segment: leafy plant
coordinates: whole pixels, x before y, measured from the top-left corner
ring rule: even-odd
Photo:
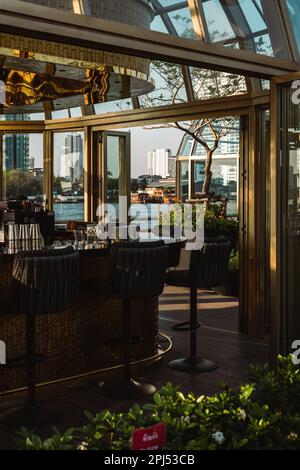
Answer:
[[[21,434],[22,447],[29,450],[95,450],[108,449],[113,450],[130,449],[132,431],[137,428],[150,426],[163,421],[167,428],[166,450],[258,450],[277,449],[300,450],[300,405],[298,399],[300,392],[300,369],[292,363],[291,355],[286,358],[279,356],[279,368],[277,373],[266,366],[251,366],[251,382],[234,391],[224,384],[221,392],[212,396],[197,396],[192,393],[183,394],[177,386],[166,384],[153,397],[153,402],[141,406],[136,404],[126,413],[116,413],[106,410],[94,415],[86,413],[88,423],[80,429],[71,429],[62,434],[56,428],[52,437],[43,440],[37,435],[22,429]]]
[[[232,250],[230,254],[229,261],[229,271],[233,272],[234,271],[238,271],[239,269],[239,252],[236,250]]]

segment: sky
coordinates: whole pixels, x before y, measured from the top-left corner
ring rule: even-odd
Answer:
[[[123,132],[131,132],[131,177],[135,178],[140,175],[147,173],[147,156],[148,152],[159,148],[170,148],[172,155],[176,155],[183,135],[183,132],[177,129],[169,128],[161,128],[157,129],[147,126],[147,128],[142,127],[138,127],[126,129],[119,129]],[[43,143],[43,139],[42,134],[30,134],[30,156],[35,158],[35,167],[42,167],[43,153],[42,149]],[[65,134],[56,134],[55,140],[54,155],[57,156],[61,155],[63,151]],[[56,174],[59,170],[59,159],[56,157],[56,167],[53,169]]]
[[[148,151],[152,151],[158,148],[165,148],[171,150],[172,155],[176,155],[183,136],[183,132],[177,129],[169,128],[150,129],[148,125],[147,128],[142,127],[138,127],[127,129],[131,134],[131,176],[134,178],[140,175],[147,174],[147,159]]]

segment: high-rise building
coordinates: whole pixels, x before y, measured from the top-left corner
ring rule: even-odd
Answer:
[[[168,159],[168,176],[172,178],[175,178],[176,176],[176,157],[174,156],[169,156]]]
[[[65,145],[63,148],[64,152],[61,156],[61,169],[60,176],[64,178],[68,179],[72,182],[79,181],[81,177],[82,173],[83,165],[83,140],[81,134],[71,133],[66,135],[65,141]]]
[[[157,149],[153,151],[148,151],[148,171],[149,175],[159,175],[163,178],[167,178],[169,175],[169,163],[168,161],[171,156],[171,149],[160,148],[162,149]]]
[[[19,133],[9,133],[4,135],[4,168],[8,170],[18,170],[27,171],[29,167],[29,134]],[[30,115],[15,115],[11,114],[6,116],[6,120],[16,121],[19,120],[30,120]]]

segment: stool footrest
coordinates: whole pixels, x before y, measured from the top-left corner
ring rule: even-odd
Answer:
[[[185,321],[187,322],[178,323],[172,326],[172,329],[176,331],[189,331],[193,329],[197,329],[201,327],[202,323],[198,321],[197,321],[195,325],[192,325],[190,321]]]

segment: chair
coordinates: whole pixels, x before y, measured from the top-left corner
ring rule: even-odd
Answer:
[[[45,250],[18,253],[15,257],[12,276],[13,307],[15,312],[26,316],[26,356],[8,360],[7,367],[27,367],[27,402],[25,407],[9,410],[0,416],[0,422],[10,421],[15,418],[20,419],[19,424],[29,421],[38,419],[40,410],[36,408],[36,366],[46,359],[36,351],[36,315],[56,313],[68,310],[74,302],[79,274],[79,254],[74,252],[73,247],[57,250]]]
[[[217,239],[207,240],[201,250],[192,251],[189,270],[176,271],[171,270],[166,273],[166,284],[173,286],[186,287],[190,287],[190,320],[176,325],[173,328],[178,331],[190,331],[190,356],[186,358],[177,359],[170,362],[169,367],[176,370],[187,372],[206,372],[214,370],[218,368],[218,364],[210,360],[197,357],[197,330],[201,325],[197,320],[197,288],[210,288],[223,285],[228,271],[228,265],[231,246],[230,242],[223,238]]]
[[[131,346],[137,343],[143,339],[132,336],[132,321],[131,314],[132,300],[139,299],[145,299],[158,296],[162,293],[164,286],[164,281],[167,264],[168,249],[162,240],[153,242],[127,242],[117,243],[113,245],[111,250],[112,262],[112,272],[111,295],[122,300],[123,310],[122,338],[114,338],[105,343],[109,346],[114,345],[121,345],[123,350],[124,363],[123,378],[116,382],[105,383],[101,385],[102,394],[119,398],[129,398],[131,399],[140,398],[154,393],[156,389],[153,385],[136,381],[132,376],[131,371]]]

